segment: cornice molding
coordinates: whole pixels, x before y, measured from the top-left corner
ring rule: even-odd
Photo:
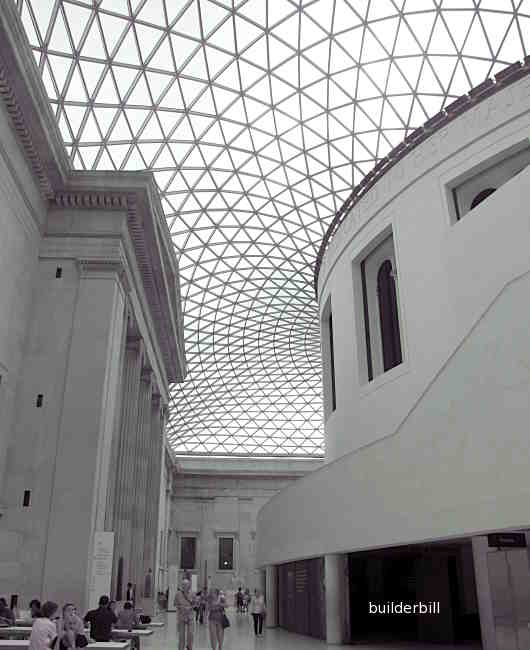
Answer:
[[[122,210],[127,209],[129,205],[135,202],[135,195],[119,194],[99,190],[90,191],[62,190],[54,193],[52,203],[55,207],[60,208],[92,209],[96,208]]]
[[[21,144],[27,161],[32,170],[37,181],[42,198],[46,200],[53,196],[54,192],[49,178],[42,163],[38,152],[32,140],[22,108],[18,101],[11,83],[3,60],[0,57],[0,97],[12,122],[13,128],[16,133]]]

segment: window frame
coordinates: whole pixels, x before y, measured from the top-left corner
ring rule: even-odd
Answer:
[[[196,570],[197,566],[198,546],[198,540],[196,535],[191,534],[187,533],[182,533],[184,534],[179,534],[179,571],[192,571]],[[188,539],[194,540],[193,567],[183,567],[183,541]]]
[[[530,162],[518,169],[511,175],[504,179],[507,171],[499,171],[502,166],[509,166],[510,160],[519,157],[524,158],[525,154],[530,157],[530,143],[527,137],[509,146],[503,140],[504,148],[499,151],[492,152],[493,146],[482,152],[479,161],[464,170],[464,164],[459,164],[458,168],[463,171],[455,175],[454,167],[450,174],[444,174],[440,180],[446,199],[450,225],[455,225],[480,206],[482,201],[475,206],[464,211],[460,203],[464,199],[459,198],[459,193],[463,187],[476,180],[478,187],[470,192],[474,199],[480,192],[488,188],[495,187],[496,193],[528,166]],[[522,163],[513,161],[517,167]],[[496,169],[499,173],[500,179],[495,174]]]
[[[366,235],[364,244],[351,260],[351,266],[353,285],[353,296],[359,389],[361,398],[369,394],[384,384],[408,372],[410,368],[407,354],[406,333],[406,323],[404,313],[402,289],[399,285],[399,259],[398,244],[394,235],[392,214],[388,214],[379,222],[379,228]],[[397,309],[402,357],[402,362],[385,372],[380,370],[377,361],[372,352],[376,344],[381,347],[377,332],[373,328],[379,329],[379,309],[377,303],[377,298],[373,299],[373,287],[366,284],[366,274],[366,261],[384,245],[390,239],[393,245],[392,252],[392,266],[398,279],[396,286]],[[376,305],[376,309],[372,310],[371,301]],[[372,291],[372,301],[367,300]],[[385,260],[382,255],[381,262]]]
[[[217,572],[221,572],[232,573],[237,572],[236,543],[237,538],[235,534],[231,533],[216,533],[217,541]],[[221,540],[225,539],[232,539],[232,567],[228,568],[221,568]]]

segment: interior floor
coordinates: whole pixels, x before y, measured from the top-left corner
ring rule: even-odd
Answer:
[[[309,637],[291,633],[279,628],[265,629],[262,637],[255,638],[252,627],[252,618],[250,614],[239,614],[230,609],[227,613],[232,625],[226,631],[223,650],[251,650],[255,648],[262,650],[326,650],[337,647]],[[170,612],[166,616],[167,623],[165,628],[155,631],[154,635],[142,642],[142,650],[165,650],[177,648],[176,615]],[[409,648],[415,650],[432,649],[434,644],[391,642],[383,644],[361,644],[340,646],[346,648],[361,648],[365,650],[376,650],[380,648],[387,650]],[[211,647],[209,643],[207,625],[196,624],[193,650],[209,650]],[[436,650],[455,650],[463,645],[436,644]],[[465,646],[471,650],[480,650],[480,644],[471,644]]]

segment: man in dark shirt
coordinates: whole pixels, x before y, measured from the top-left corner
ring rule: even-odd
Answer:
[[[101,596],[99,600],[99,605],[98,609],[92,610],[87,613],[84,618],[84,623],[90,623],[90,637],[96,641],[101,642],[106,642],[110,641],[111,637],[112,626],[117,623],[117,618],[111,609],[109,609],[109,596]]]

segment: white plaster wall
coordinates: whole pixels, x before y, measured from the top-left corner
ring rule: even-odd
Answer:
[[[525,79],[479,105],[473,113],[450,124],[443,132],[398,163],[361,203],[328,252],[320,276],[320,302],[322,309],[331,294],[334,326],[337,409],[325,422],[328,465],[274,497],[258,515],[258,565],[330,553],[471,534],[479,531],[529,526],[528,503],[530,494],[528,428],[530,409],[529,276],[530,219],[528,213],[530,168],[520,173],[455,225],[451,220],[446,185],[469,169],[508,148],[528,141],[530,130],[530,81]],[[362,306],[362,296],[355,292],[353,262],[389,224],[393,228],[403,324],[405,363],[368,384],[359,369],[356,306]]]
[[[491,302],[504,283],[527,268],[528,217],[524,209],[529,169],[511,180],[454,226],[451,222],[451,201],[445,186],[455,178],[506,149],[527,142],[530,131],[530,80],[526,78],[480,104],[468,114],[459,118],[400,162],[372,189],[342,226],[326,255],[319,280],[319,300],[321,311],[330,295],[333,312],[337,408],[325,421],[326,459],[331,461],[393,432],[422,393],[430,380]],[[362,296],[355,282],[355,261],[359,262],[369,244],[391,225],[393,231],[401,308],[404,363],[369,384],[360,369],[359,347],[364,348],[363,320],[356,311],[362,313]]]

